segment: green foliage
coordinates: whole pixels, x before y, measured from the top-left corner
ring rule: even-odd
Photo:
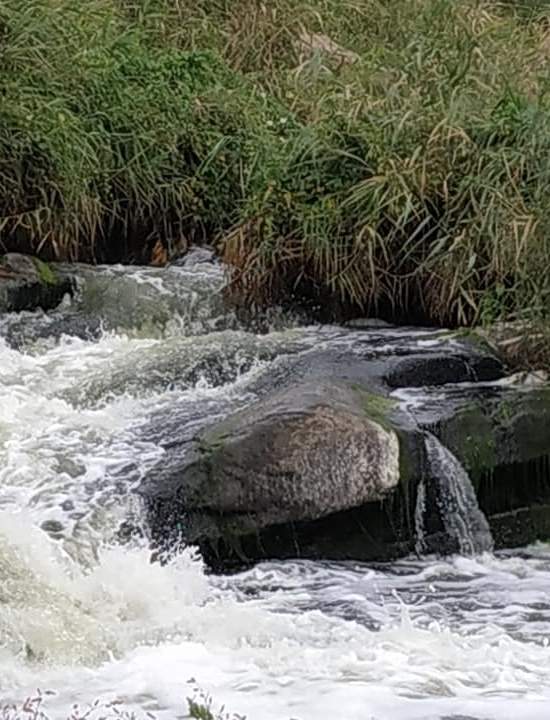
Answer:
[[[228,147],[225,96],[239,93],[239,83],[214,53],[151,47],[141,29],[124,23],[113,4],[99,0],[83,3],[76,0],[33,0],[23,5],[15,0],[0,2],[0,16],[3,32],[0,73],[0,227],[6,245],[15,237],[15,242],[53,251],[51,255],[76,259],[105,254],[105,244],[97,251],[97,243],[136,232],[147,238],[158,236],[165,238],[213,232],[224,219],[224,212],[234,205],[222,190],[227,185],[238,186],[235,164],[219,160]]]
[[[238,290],[250,298],[277,297],[299,288],[349,310],[350,306],[383,313],[397,319],[416,319],[453,324],[470,324],[489,314],[500,319],[525,308],[540,314],[548,313],[550,294],[548,272],[536,274],[535,268],[550,268],[547,185],[550,179],[548,161],[550,146],[546,28],[537,23],[525,24],[519,16],[493,3],[438,0],[347,5],[340,24],[328,14],[326,28],[358,55],[355,61],[335,69],[328,60],[310,59],[310,71],[288,76],[286,94],[300,99],[294,106],[306,130],[288,140],[252,218],[226,239],[226,257],[242,268]],[[316,82],[318,86],[309,106],[304,103]],[[315,3],[333,9],[334,3]]]
[[[194,700],[190,699],[188,703],[189,716],[195,720],[216,720],[214,715],[208,705],[198,702]]]
[[[233,0],[0,0],[0,240],[8,249],[32,249],[50,257],[80,259],[147,258],[150,245],[160,238],[170,252],[192,240],[215,239],[226,260],[234,267],[234,299],[245,304],[269,304],[296,296],[320,303],[333,312],[374,312],[394,318],[456,325],[523,317],[545,321],[550,309],[550,206],[549,3],[540,1],[504,2],[485,0],[281,0],[275,3]]]
[[[213,710],[213,705],[212,698],[208,695],[201,691],[196,689],[194,698],[188,698],[187,701],[189,717],[195,720],[246,720],[246,717],[239,715],[227,713],[223,707],[217,711]]]

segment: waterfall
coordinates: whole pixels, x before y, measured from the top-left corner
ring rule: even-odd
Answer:
[[[433,434],[425,432],[425,443],[427,458],[427,479],[437,484],[436,491],[437,505],[444,528],[449,537],[455,540],[459,554],[469,555],[493,551],[493,540],[487,520],[480,508],[470,477],[457,458]],[[425,531],[424,520],[426,508],[426,481],[424,477],[419,485],[415,513],[415,527],[417,536],[416,549],[420,555],[425,548]]]

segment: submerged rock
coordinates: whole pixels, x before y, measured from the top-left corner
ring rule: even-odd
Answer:
[[[14,253],[9,253],[0,258],[0,312],[16,312],[39,309],[50,310],[58,306],[66,294],[72,294],[74,290],[74,283],[71,277],[60,277],[51,266],[36,258]]]
[[[25,313],[13,314],[3,319],[2,327],[2,335],[11,347],[18,350],[27,349],[42,341],[56,342],[65,336],[77,337],[83,340],[96,340],[101,336],[102,330],[100,319],[80,315],[76,312],[71,313],[67,312],[61,313],[56,310],[54,312],[44,313],[40,316],[36,313]]]

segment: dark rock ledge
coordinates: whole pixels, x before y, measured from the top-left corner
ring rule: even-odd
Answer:
[[[12,253],[0,257],[0,312],[18,312],[26,310],[35,310],[39,308],[46,311],[58,307],[65,295],[74,293],[74,281],[68,276],[60,276],[52,266],[34,257]]]

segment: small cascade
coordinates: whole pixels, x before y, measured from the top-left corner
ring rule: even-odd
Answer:
[[[445,531],[456,543],[459,554],[470,555],[493,551],[493,540],[487,520],[480,508],[470,477],[457,458],[433,434],[425,432],[425,442],[427,457],[427,477],[437,484],[436,495],[439,512]],[[424,521],[426,506],[426,482],[424,478],[419,486],[415,516],[415,521],[417,536],[417,552],[421,553],[425,546],[424,540],[425,534]]]
[[[418,486],[414,517],[416,542],[415,543],[415,551],[418,556],[426,555],[426,544],[425,540],[426,534],[425,520],[426,506],[426,482],[425,478],[422,478]]]

